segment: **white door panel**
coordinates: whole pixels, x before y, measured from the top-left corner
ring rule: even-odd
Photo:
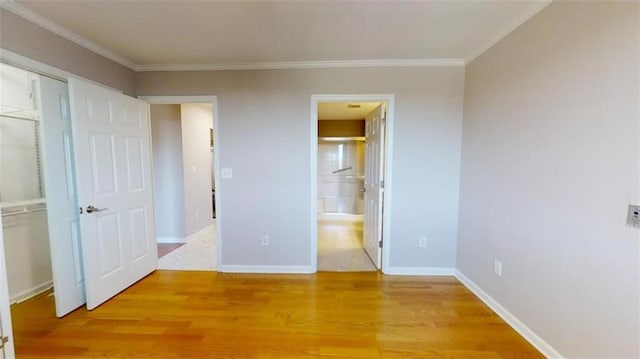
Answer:
[[[85,303],[85,290],[82,264],[78,208],[76,192],[73,147],[71,136],[71,125],[68,90],[67,84],[45,77],[40,78],[42,110],[42,126],[44,177],[47,201],[47,213],[56,309],[57,316],[61,317]]]
[[[365,203],[364,216],[364,244],[365,250],[379,270],[381,267],[382,221],[382,211],[383,207],[382,200],[383,196],[381,183],[383,176],[384,118],[384,110],[383,105],[380,105],[365,117],[365,190],[364,199]]]
[[[71,78],[70,83],[74,140],[78,178],[78,194],[79,204],[85,211],[80,215],[84,270],[86,281],[87,308],[94,308],[156,269],[157,265],[157,253],[153,207],[149,121],[149,108],[145,102]],[[94,206],[96,210],[89,210],[89,206]]]

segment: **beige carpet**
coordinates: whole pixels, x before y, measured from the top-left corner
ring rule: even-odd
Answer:
[[[318,271],[376,271],[376,269],[363,248],[363,223],[362,218],[341,219],[338,218],[334,219],[323,219],[318,221]]]

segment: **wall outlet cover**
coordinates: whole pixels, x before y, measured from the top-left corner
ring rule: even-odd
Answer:
[[[629,205],[628,208],[627,225],[632,226],[638,228],[640,228],[640,206],[638,205]]]
[[[427,246],[427,240],[428,240],[426,236],[422,236],[418,238],[418,246],[421,248],[426,248]]]

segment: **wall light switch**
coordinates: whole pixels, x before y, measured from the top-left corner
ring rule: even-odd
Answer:
[[[628,225],[638,228],[640,228],[640,206],[636,205],[629,205],[628,209],[627,224]]]
[[[494,271],[497,276],[502,277],[502,269],[503,265],[501,260],[495,259],[494,262]]]
[[[222,168],[221,171],[221,175],[223,179],[231,179],[232,177],[232,168]]]

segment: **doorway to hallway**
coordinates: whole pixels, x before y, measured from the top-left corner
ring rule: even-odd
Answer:
[[[158,260],[158,269],[179,270],[213,270],[217,269],[215,194],[216,187],[215,174],[215,124],[216,104],[215,97],[149,97],[145,99],[151,103],[152,148],[154,167],[154,183],[156,200]]]

